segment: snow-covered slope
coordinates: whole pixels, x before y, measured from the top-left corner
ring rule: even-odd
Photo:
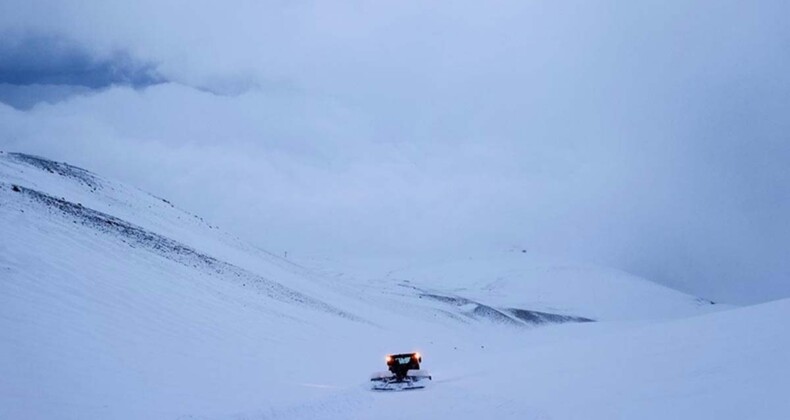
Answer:
[[[257,404],[288,399],[272,391],[281,388],[271,384],[291,376],[282,372],[292,368],[281,362],[295,343],[309,343],[329,330],[376,330],[369,322],[354,314],[361,304],[280,264],[263,259],[256,271],[207,254],[206,248],[231,254],[233,244],[202,222],[153,197],[82,172],[93,181],[89,184],[80,178],[23,161],[14,156],[1,157],[0,220],[4,228],[0,245],[0,331],[4,345],[0,349],[0,418],[137,418],[149,415],[167,419],[188,412],[211,412],[212,408],[243,407],[245,401]],[[236,248],[238,259],[251,259],[256,255]],[[95,210],[90,205],[109,212],[117,208],[125,219]],[[265,398],[256,397],[261,387],[270,389]]]
[[[602,324],[581,324],[534,330],[527,334],[496,333],[470,338],[457,348],[437,349],[432,354],[439,367],[433,387],[425,391],[394,395],[378,395],[352,387],[336,391],[318,401],[281,408],[274,413],[246,412],[238,418],[383,419],[430,418],[453,419],[729,419],[781,420],[787,418],[790,410],[786,383],[790,370],[786,357],[790,334],[783,324],[790,314],[790,299],[776,302],[685,319],[668,321],[631,328],[612,328]]]
[[[607,268],[568,263],[545,257],[536,257],[518,252],[511,252],[492,258],[470,258],[391,271],[387,277],[399,279],[406,279],[443,290],[457,292],[473,298],[484,299],[490,302],[551,312],[576,313],[599,320],[654,319],[690,316],[716,310],[710,301],[690,296],[624,272]]]
[[[416,265],[375,263],[365,271],[317,260],[296,264],[250,246],[162,199],[72,166],[32,156],[0,153],[0,418],[418,418],[689,418],[715,412],[719,418],[740,418],[749,409],[760,418],[778,418],[789,409],[779,394],[778,378],[789,373],[780,359],[789,337],[781,321],[790,311],[787,301],[733,311],[619,272],[519,255]],[[436,381],[430,389],[394,395],[373,394],[366,387],[368,373],[381,369],[384,352],[421,350]],[[759,408],[747,397],[763,393]]]
[[[676,291],[619,270],[569,262],[545,256],[536,256],[519,252],[506,252],[498,255],[484,257],[480,256],[441,261],[410,261],[367,260],[338,262],[324,259],[303,259],[300,263],[326,275],[348,282],[355,282],[364,287],[389,290],[390,294],[403,295],[429,296],[450,306],[470,301],[479,302],[498,308],[528,308],[529,310],[568,316],[582,316],[589,319],[627,321],[684,317],[718,311],[729,307]]]

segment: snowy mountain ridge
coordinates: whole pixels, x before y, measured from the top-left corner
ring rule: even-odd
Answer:
[[[230,273],[229,277],[266,291],[273,297],[306,303],[350,318],[354,316],[304,293],[292,289],[271,279],[284,278],[300,287],[312,288],[323,282],[303,267],[250,246],[222,232],[199,217],[176,208],[167,201],[122,184],[104,179],[84,169],[25,154],[3,153],[2,173],[12,188],[6,187],[4,191],[16,192],[29,200],[23,207],[36,203],[50,211],[55,210],[83,225],[118,237],[131,246],[146,248],[167,258],[217,273]],[[449,295],[441,291],[452,289],[452,285],[442,285],[433,278],[427,278],[422,282],[430,288],[410,286],[415,293],[402,295],[419,299],[426,298],[445,304],[441,311],[473,305],[468,311],[461,311],[469,318],[491,318],[496,322],[517,325],[530,319],[543,323],[550,318],[561,322],[569,320],[592,321],[591,317],[573,313],[573,308],[566,308],[556,317],[552,317],[550,305],[541,305],[537,302],[525,302],[541,308],[529,314],[530,307],[507,308],[501,311],[474,300],[486,300],[492,296],[478,295],[473,299],[455,294]],[[452,280],[456,287],[465,281],[457,272],[470,273],[470,266],[463,261],[461,267],[442,266],[430,272],[453,273]],[[645,281],[637,290],[646,288],[654,295],[660,292],[672,295],[667,301],[684,301],[678,293]],[[622,290],[643,280],[633,277],[612,287],[607,286],[607,290]],[[697,310],[695,303],[683,308],[674,307],[670,310],[687,315],[682,309]],[[527,290],[524,295],[544,295],[545,291]],[[415,270],[405,270],[397,274],[415,277]],[[530,284],[551,284],[550,280],[541,280]],[[612,307],[611,302],[602,301],[601,306]],[[383,289],[397,283],[388,280]],[[509,306],[508,301],[502,301],[499,306]],[[632,298],[627,292],[624,300]],[[661,316],[673,315],[665,312]],[[606,275],[598,277],[613,278]]]

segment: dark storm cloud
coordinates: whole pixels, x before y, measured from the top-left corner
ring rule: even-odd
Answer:
[[[53,36],[32,36],[18,37],[7,35],[0,44],[0,101],[21,109],[28,109],[40,101],[56,102],[75,95],[115,85],[130,86],[136,88],[141,88],[164,82],[164,78],[158,74],[154,65],[137,61],[126,52],[117,51],[102,57],[71,41]]]
[[[126,52],[117,52],[107,57],[98,57],[75,43],[53,36],[35,36],[18,38],[5,37],[0,45],[0,83],[15,85],[27,85],[40,84],[80,86],[96,89],[116,84],[142,87],[163,82],[163,78],[157,74],[154,64],[137,62]]]

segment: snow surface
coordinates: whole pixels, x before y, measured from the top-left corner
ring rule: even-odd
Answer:
[[[583,419],[648,418],[782,419],[790,417],[786,380],[790,373],[786,358],[790,335],[784,324],[790,313],[790,299],[744,308],[715,305],[616,270],[581,265],[518,253],[445,262],[335,262],[316,259],[292,262],[248,245],[162,199],[80,169],[28,156],[0,152],[0,418],[19,419],[215,419],[357,419],[444,418]],[[383,368],[385,353],[419,350],[434,380],[427,389],[396,393],[370,392],[369,374]]]

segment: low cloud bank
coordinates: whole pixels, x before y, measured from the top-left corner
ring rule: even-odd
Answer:
[[[790,132],[790,60],[786,53],[790,30],[779,17],[790,14],[787,2],[699,2],[675,5],[611,1],[546,3],[500,2],[494,5],[455,4],[435,7],[418,2],[366,3],[332,7],[324,3],[247,4],[229,7],[197,2],[186,10],[178,1],[136,2],[108,7],[99,2],[8,1],[0,6],[0,32],[17,35],[3,38],[0,63],[0,99],[17,108],[0,105],[0,148],[62,159],[123,180],[170,199],[270,249],[307,254],[457,256],[517,247],[613,265],[715,300],[750,302],[790,295],[790,265],[783,253],[790,245],[790,146],[786,133]]]

